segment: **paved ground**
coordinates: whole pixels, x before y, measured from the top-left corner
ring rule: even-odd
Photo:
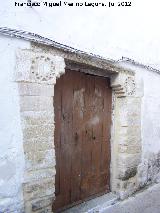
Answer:
[[[112,206],[106,208],[106,209],[99,211],[102,213],[102,212],[105,213],[160,213],[160,184],[157,184],[153,186],[142,192],[138,193],[134,196],[122,202],[119,202],[115,204]]]
[[[115,195],[110,194],[103,196],[105,197],[98,198],[67,210],[65,213],[160,213],[160,184],[155,184],[155,185],[148,188],[135,194],[135,195],[123,201],[118,201]],[[93,206],[92,207],[92,208],[89,207]]]

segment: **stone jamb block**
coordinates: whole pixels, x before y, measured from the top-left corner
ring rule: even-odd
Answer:
[[[55,179],[56,169],[55,171],[55,166],[51,166],[53,167],[47,168],[49,167],[36,170],[30,171],[25,171],[25,178],[24,183],[30,183],[28,182],[38,181],[42,180],[46,178],[50,178]]]
[[[18,88],[20,97],[21,96],[38,96],[53,97],[54,95],[54,89],[53,85],[49,85],[37,83],[25,82],[18,82]]]
[[[20,99],[20,111],[23,112],[28,111],[32,111],[39,112],[37,111],[53,112],[54,108],[53,107],[53,99],[52,97],[36,96],[21,96]]]
[[[33,181],[30,183],[24,183],[24,194],[25,198],[27,201],[32,200],[36,198],[40,198],[48,196],[53,196],[55,192],[54,187],[53,188],[55,181],[54,177],[53,179],[51,178],[46,178],[48,179],[44,179],[39,181]]]

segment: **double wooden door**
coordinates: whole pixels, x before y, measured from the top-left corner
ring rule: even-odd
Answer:
[[[90,198],[109,191],[110,175],[110,136],[111,114],[111,89],[109,85],[109,79],[91,75],[75,71],[66,70],[66,73],[58,79],[55,88],[54,104],[55,112],[55,140],[56,162],[56,169],[55,192],[56,198],[53,204],[53,211],[58,212],[67,207]]]

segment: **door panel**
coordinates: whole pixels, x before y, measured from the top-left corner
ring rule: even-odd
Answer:
[[[109,191],[109,182],[110,152],[110,136],[111,114],[111,89],[109,86],[109,80],[106,78],[94,76],[74,71],[66,70],[66,73],[58,79],[55,88],[54,104],[55,112],[55,139],[56,161],[56,173],[55,190],[56,198],[53,204],[53,210],[58,212],[61,209],[77,202],[81,202],[84,200],[97,195],[100,193],[104,193]]]

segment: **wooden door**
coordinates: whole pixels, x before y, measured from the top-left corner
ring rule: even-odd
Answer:
[[[55,192],[56,198],[53,204],[53,212],[59,212],[64,208],[98,195],[109,191],[110,175],[110,136],[111,114],[111,89],[109,85],[109,79],[95,76],[75,71],[66,70],[66,73],[60,77],[57,81],[55,88],[54,104],[55,110],[55,139],[56,161],[56,175]]]

